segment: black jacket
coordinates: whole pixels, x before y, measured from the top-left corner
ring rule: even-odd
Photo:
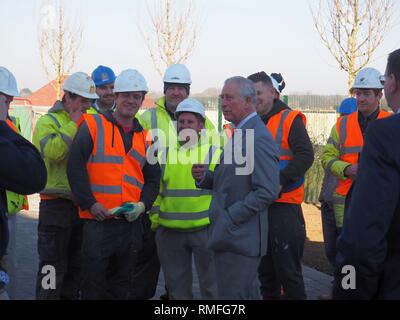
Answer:
[[[9,190],[21,194],[32,194],[41,191],[45,186],[47,177],[47,173],[45,165],[39,153],[31,143],[15,132],[9,127],[5,121],[0,121],[0,260],[6,252],[8,241],[8,231],[6,214],[7,206],[5,190]]]
[[[92,153],[93,147],[93,142],[87,126],[83,121],[73,141],[70,152],[67,167],[67,173],[74,199],[83,210],[88,210],[91,206],[97,202],[91,190],[87,169],[86,165]],[[143,171],[145,182],[142,191],[140,200],[145,204],[146,210],[150,209],[159,192],[161,172],[160,167],[158,163],[154,165],[147,162],[143,167]],[[116,130],[118,130],[123,140],[126,153],[129,152],[132,146],[132,137],[134,133],[144,131],[136,118],[134,121],[133,130],[126,134],[114,119],[111,112],[106,112],[104,115],[108,121],[112,122]]]
[[[333,297],[337,299],[400,299],[400,150],[399,146],[400,136],[400,115],[395,115],[382,120],[376,120],[368,126],[360,159],[357,180],[352,191],[352,197],[345,216],[343,229],[338,241],[337,267],[335,271],[335,279]],[[356,290],[344,290],[341,285],[343,278],[348,274],[342,273],[343,267],[349,265],[354,266],[356,274]],[[343,282],[347,283],[348,278]]]
[[[312,166],[314,159],[314,154],[313,147],[301,117],[297,117],[293,122],[288,138],[289,146],[293,153],[293,160],[289,163],[287,167],[280,171],[280,183],[283,187],[289,183],[293,183],[302,178],[306,173],[308,169]],[[291,110],[287,105],[280,100],[276,100],[272,109],[267,115],[260,116],[262,120],[266,125],[270,118],[283,110],[287,109]]]

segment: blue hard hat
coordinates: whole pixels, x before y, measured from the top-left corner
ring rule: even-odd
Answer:
[[[356,99],[352,97],[353,98],[347,98],[342,101],[341,104],[337,110],[337,112],[343,115],[347,115],[357,111],[357,103]]]
[[[112,69],[108,67],[100,65],[93,71],[91,76],[97,87],[114,83],[116,78],[116,77]]]

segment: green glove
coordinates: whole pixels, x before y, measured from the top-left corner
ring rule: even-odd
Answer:
[[[116,207],[110,210],[109,209],[109,214],[112,215],[117,216],[115,217],[120,217],[125,213],[131,212],[134,208],[134,203],[124,203],[122,206]]]
[[[124,216],[128,222],[132,222],[138,219],[140,215],[144,213],[145,211],[145,206],[143,202],[133,203],[135,202],[131,202],[129,203],[125,203],[133,206],[133,208],[132,209],[128,211],[123,213]]]

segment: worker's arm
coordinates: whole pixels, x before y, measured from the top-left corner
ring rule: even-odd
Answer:
[[[140,201],[144,203],[146,211],[151,209],[156,198],[159,193],[160,189],[161,169],[159,163],[153,165],[146,161],[146,163],[143,168],[143,173],[145,182],[141,193],[141,197]]]
[[[339,140],[339,136],[335,125],[331,130],[331,134],[326,145],[325,145],[322,156],[322,163],[323,167],[329,171],[334,175],[344,180],[347,179],[344,172],[346,168],[350,166],[351,164],[340,160]]]
[[[289,163],[280,173],[280,182],[282,186],[286,185],[286,184],[295,182],[303,177],[306,173],[308,169],[312,166],[314,159],[314,154],[313,147],[303,122],[299,115],[297,116],[293,122],[288,138],[289,146],[293,153],[293,159]]]
[[[89,177],[87,170],[87,163],[93,150],[93,142],[88,127],[84,121],[80,126],[71,147],[67,167],[67,174],[71,189],[74,196],[74,200],[78,203],[79,207],[84,210],[88,210],[97,202],[92,192]]]
[[[60,127],[55,122],[49,115],[44,115],[38,120],[33,137],[34,144],[45,159],[57,162],[65,160],[68,155],[69,150],[77,130],[77,126],[75,122],[71,120],[66,124]]]
[[[5,121],[0,121],[0,188],[9,190],[21,194],[32,194],[40,191],[45,187],[47,176],[45,164],[36,149],[31,143],[15,132],[9,127]]]
[[[387,260],[388,250],[394,251],[394,247],[389,247],[388,240],[391,236],[391,226],[397,218],[393,214],[398,211],[400,188],[399,170],[400,166],[400,153],[397,147],[400,136],[399,131],[392,126],[382,125],[379,120],[370,125],[367,131],[363,150],[360,157],[360,169],[353,191],[350,206],[346,212],[343,230],[338,241],[337,267],[335,274],[334,297],[338,299],[375,299],[379,288],[385,260]],[[341,285],[343,277],[342,268],[347,265],[354,266],[356,273],[356,290],[344,290]],[[382,120],[382,124],[389,123]],[[385,272],[390,272],[388,268]]]

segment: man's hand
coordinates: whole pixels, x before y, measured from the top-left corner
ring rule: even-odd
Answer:
[[[354,180],[356,177],[358,169],[358,164],[353,164],[355,165],[348,166],[345,170],[344,172],[347,177]]]
[[[6,121],[8,113],[8,106],[6,102],[7,99],[6,98],[3,94],[0,93],[0,121]]]
[[[97,202],[90,208],[90,212],[94,217],[97,221],[104,221],[109,215],[108,210],[101,204]]]
[[[128,222],[132,222],[138,219],[140,215],[144,213],[145,211],[145,206],[143,202],[137,202],[139,203],[134,203],[133,202],[134,206],[133,210],[126,213],[123,214]]]
[[[204,177],[207,170],[207,169],[206,165],[196,164],[195,163],[192,167],[192,174],[193,178],[197,181],[201,181]]]

